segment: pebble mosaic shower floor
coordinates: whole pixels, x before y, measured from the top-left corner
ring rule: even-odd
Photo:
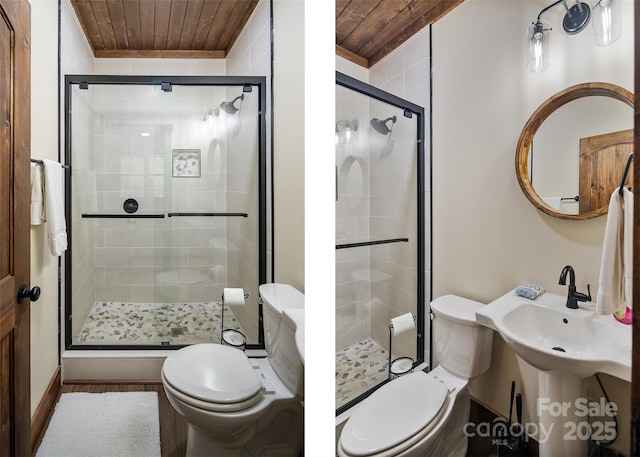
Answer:
[[[338,352],[336,356],[336,407],[338,408],[387,379],[388,375],[388,353],[380,345],[370,338],[368,338]]]
[[[96,302],[90,312],[79,334],[74,340],[74,344],[119,345],[123,344],[140,345],[168,345],[210,342],[219,342],[221,329],[221,303],[213,302],[175,304],[103,302]],[[245,334],[231,310],[224,308],[224,329],[235,329]]]

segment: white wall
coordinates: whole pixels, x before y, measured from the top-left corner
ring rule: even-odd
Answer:
[[[31,158],[58,160],[57,141],[58,137],[57,124],[58,109],[57,88],[57,64],[58,12],[57,3],[46,0],[31,0],[31,26],[32,30],[31,47],[31,115],[32,119],[31,140]],[[33,415],[58,365],[58,285],[57,280],[58,258],[50,255],[47,238],[47,226],[45,224],[31,227],[31,272],[30,285],[41,287],[41,295],[39,300],[31,304],[31,414]]]
[[[633,89],[633,46],[632,1],[624,2],[622,38],[607,48],[593,45],[590,28],[575,36],[565,36],[560,23],[564,8],[559,6],[549,11],[545,17],[553,27],[550,43],[551,65],[548,71],[538,74],[528,73],[526,66],[526,28],[548,1],[467,0],[433,26],[434,107],[433,188],[434,272],[433,295],[456,294],[487,303],[520,284],[529,282],[541,285],[548,291],[565,295],[566,287],[557,284],[562,266],[569,264],[575,268],[578,289],[585,292],[587,283],[592,284],[592,296],[597,289],[602,243],[606,217],[582,221],[567,221],[546,216],[531,205],[520,190],[515,175],[515,148],[521,129],[533,111],[552,94],[577,83],[595,81],[615,83],[629,90]],[[471,394],[503,415],[508,414],[508,391],[512,378],[520,383],[521,375],[514,355],[500,338],[495,337],[491,370],[471,384]],[[621,408],[619,445],[624,451],[628,443],[628,424],[629,384],[607,377],[604,381],[611,399]],[[530,403],[525,403],[525,418],[532,413]]]
[[[304,292],[305,278],[304,236],[305,231],[304,222],[304,159],[305,145],[304,141],[305,111],[304,35],[305,5],[303,1],[295,0],[273,0],[274,52],[273,96],[274,100],[274,149],[273,153],[274,179],[274,226],[275,230],[274,253],[275,258],[274,281],[288,283]]]

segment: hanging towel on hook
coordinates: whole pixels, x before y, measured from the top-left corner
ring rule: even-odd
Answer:
[[[48,226],[47,230],[49,243],[50,251],[53,256],[60,256],[67,248],[67,235],[64,208],[63,191],[63,169],[60,163],[50,160],[43,160],[44,170],[45,204],[45,209],[46,219]]]
[[[32,177],[31,198],[31,212],[30,221],[31,225],[40,225],[46,221],[44,207],[43,166],[40,164],[35,164],[35,166],[31,168]]]
[[[621,196],[617,187],[612,194],[609,206],[603,246],[603,250],[597,299],[597,311],[601,314],[611,314],[615,312],[624,312],[627,307],[632,308],[633,267],[633,193],[624,187]]]

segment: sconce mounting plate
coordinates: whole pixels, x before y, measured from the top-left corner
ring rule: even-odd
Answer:
[[[581,32],[589,23],[591,11],[587,3],[583,2],[579,4],[577,3],[570,8],[563,19],[563,28],[565,32],[572,35]]]

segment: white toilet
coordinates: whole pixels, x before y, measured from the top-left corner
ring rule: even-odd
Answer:
[[[490,366],[493,334],[491,330],[478,324],[475,318],[475,311],[484,305],[467,299],[448,294],[435,300],[430,304],[435,317],[433,323],[433,347],[439,365],[428,374],[422,371],[414,372],[400,377],[386,384],[360,403],[343,428],[338,444],[338,455],[342,457],[433,456],[466,456],[468,438],[464,435],[464,425],[469,421],[470,399],[467,387],[468,380],[484,373]]]
[[[188,421],[187,456],[298,456],[302,454],[303,440],[303,365],[295,342],[294,325],[283,325],[281,312],[285,309],[304,309],[304,295],[287,284],[265,284],[258,287],[263,303],[263,309],[265,344],[268,356],[264,358],[250,358],[241,350],[221,344],[197,344],[180,349],[168,357],[163,364],[161,377],[169,402]]]

